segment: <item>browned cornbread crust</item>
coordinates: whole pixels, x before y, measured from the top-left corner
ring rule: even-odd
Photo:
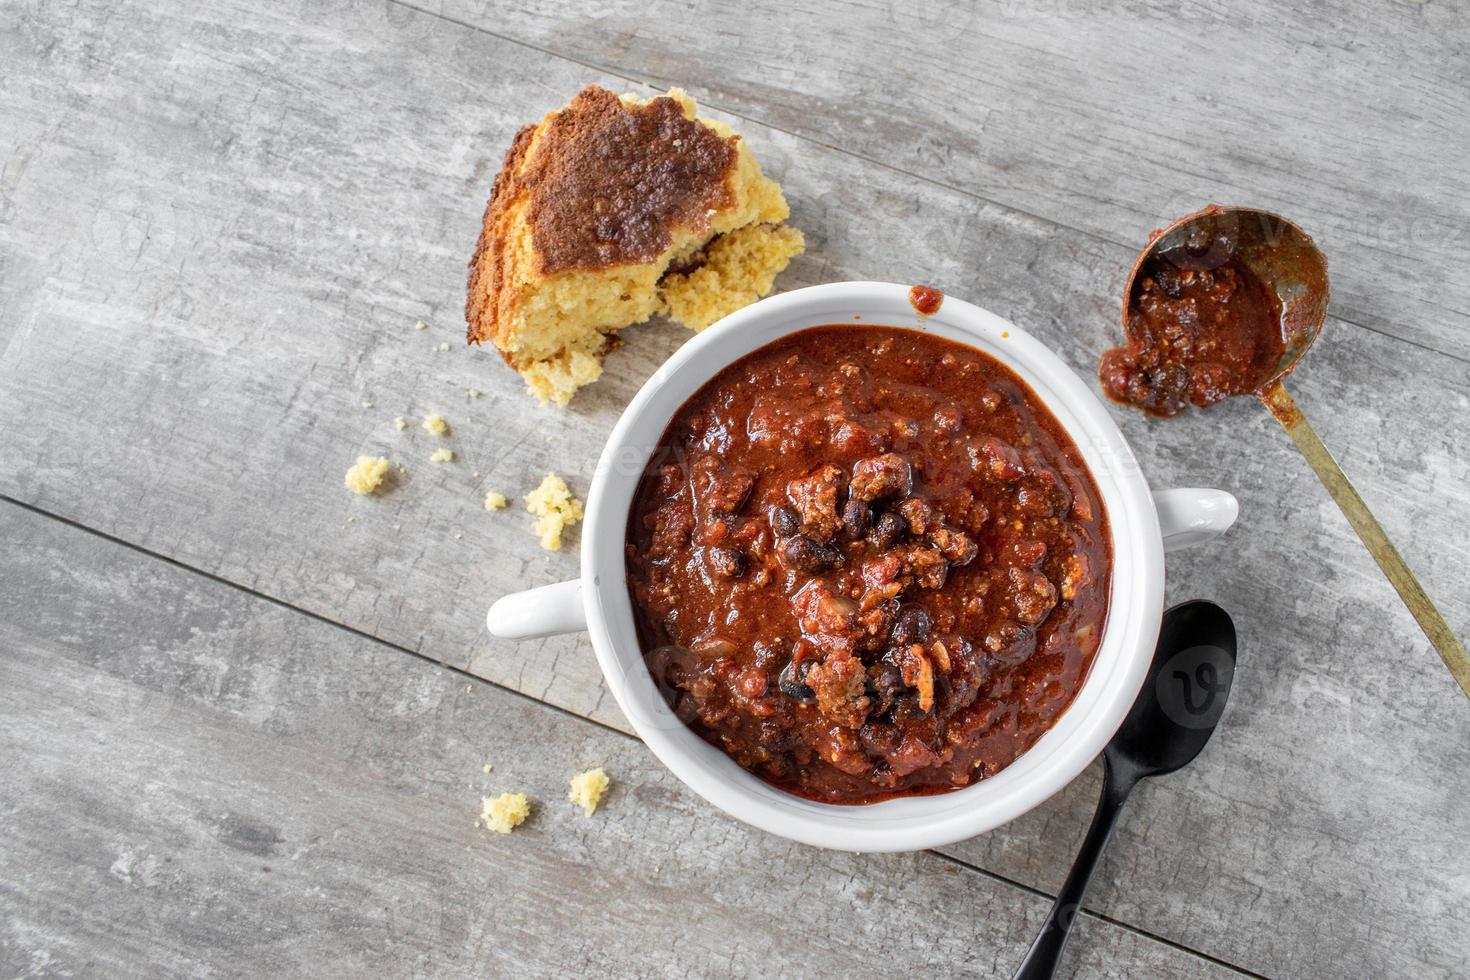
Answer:
[[[571,270],[593,271],[653,260],[671,245],[673,227],[701,233],[709,228],[709,215],[735,205],[731,179],[736,167],[738,134],[723,138],[685,113],[677,101],[664,95],[642,104],[626,105],[615,93],[589,85],[553,116],[535,146],[535,157],[526,165],[537,125],[526,126],[518,133],[494,185],[471,267],[467,315],[470,341],[504,343],[508,338],[497,335],[498,311],[481,300],[498,297],[504,262],[502,247],[509,237],[503,225],[510,201],[528,198],[527,219],[543,276]],[[482,288],[485,275],[490,277],[489,290]]]

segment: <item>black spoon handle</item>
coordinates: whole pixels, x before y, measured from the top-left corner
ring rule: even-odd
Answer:
[[[1105,756],[1105,768],[1102,792],[1096,813],[1069,874],[1039,934],[1014,976],[1014,980],[1041,980],[1054,976],[1073,921],[1080,912],[1084,895],[1103,848],[1112,834],[1118,815],[1139,777],[1131,773],[1119,771]]]

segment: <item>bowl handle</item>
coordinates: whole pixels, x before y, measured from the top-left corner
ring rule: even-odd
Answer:
[[[486,617],[487,627],[494,636],[506,639],[528,639],[586,630],[587,622],[582,600],[580,580],[571,580],[503,596],[492,605]]]
[[[1228,492],[1204,488],[1179,488],[1154,492],[1152,496],[1156,507],[1163,538],[1164,551],[1170,552],[1200,544],[1216,538],[1232,526],[1238,515],[1239,508],[1236,498]]]

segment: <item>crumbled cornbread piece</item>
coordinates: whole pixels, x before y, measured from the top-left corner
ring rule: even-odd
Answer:
[[[669,273],[660,284],[663,308],[671,317],[695,331],[701,331],[729,314],[753,303],[771,291],[775,278],[804,247],[802,234],[791,226],[765,223],[739,228],[717,238],[702,252],[703,264],[686,273]]]
[[[480,821],[485,828],[498,833],[507,834],[522,823],[530,815],[531,807],[527,797],[521,793],[504,793],[494,798],[482,797],[482,810]]]
[[[485,763],[482,767],[482,772],[487,774],[493,771],[493,765],[489,763]],[[469,690],[468,686],[466,690]]]
[[[558,475],[548,474],[543,480],[539,487],[524,497],[527,509],[539,518],[534,528],[544,549],[555,551],[560,549],[562,530],[580,521],[584,514],[583,504],[573,496],[564,480]]]
[[[452,462],[455,458],[455,454],[452,450],[445,448],[441,448],[433,453],[430,458],[433,463],[445,463]]]
[[[414,328],[420,331],[428,329],[429,325],[427,322],[420,320],[414,324]]]
[[[436,435],[444,435],[448,432],[449,428],[447,421],[442,415],[435,413],[426,416],[422,423],[422,428],[429,433]]]
[[[644,321],[662,310],[691,312],[695,330],[769,291],[775,277],[802,245],[799,231],[772,231],[790,216],[780,185],[763,174],[747,143],[723,122],[698,116],[694,101],[680,89],[645,100],[589,85],[566,105],[518,132],[494,185],[471,269],[467,312],[471,343],[492,342],[540,401],[565,405],[577,389],[596,380],[621,328]],[[674,296],[664,295],[664,279],[691,271],[723,237],[753,226],[767,227],[729,257],[722,274],[679,285]],[[692,288],[700,298],[684,300]]]
[[[345,474],[344,482],[347,489],[358,495],[368,495],[376,491],[382,484],[389,465],[387,459],[382,457],[359,456],[356,462]]]
[[[406,430],[408,427],[408,422],[402,417],[396,417],[393,421],[393,425],[397,430],[402,431]]]
[[[586,816],[592,816],[610,783],[610,779],[603,769],[599,767],[582,773],[572,778],[568,797],[571,802],[582,807]]]
[[[487,510],[494,511],[502,510],[508,506],[508,498],[503,494],[496,492],[488,492],[485,496],[484,501],[484,505]]]

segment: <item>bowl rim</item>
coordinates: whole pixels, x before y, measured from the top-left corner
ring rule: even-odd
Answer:
[[[580,555],[582,597],[593,647],[610,691],[638,734],[666,767],[704,798],[745,823],[806,844],[855,851],[901,851],[941,846],[993,829],[1034,808],[1076,778],[1104,748],[1140,691],[1158,633],[1163,606],[1164,558],[1158,514],[1134,455],[1100,400],[1052,350],[1008,320],[949,295],[933,316],[920,316],[908,302],[909,285],[861,281],[811,286],[773,296],[740,310],[687,341],[645,383],[620,416],[602,452],[587,497]],[[1088,676],[1071,704],[1037,742],[1001,772],[962,789],[931,796],[909,796],[858,806],[814,802],[775,788],[739,766],[674,716],[647,670],[635,630],[624,565],[628,512],[639,479],[670,418],[695,390],[735,360],[787,334],[824,323],[903,327],[954,339],[994,356],[1024,380],[1076,443],[1100,490],[1108,516],[1113,548],[1112,582],[1104,634]]]

